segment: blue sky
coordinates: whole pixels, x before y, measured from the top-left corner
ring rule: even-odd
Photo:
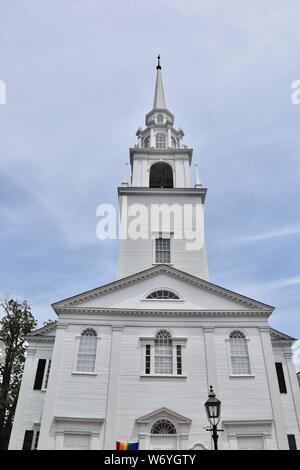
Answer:
[[[194,148],[194,162],[199,164],[203,184],[208,187],[206,210],[206,231],[210,277],[212,282],[276,306],[271,322],[272,326],[299,338],[300,236],[299,204],[300,196],[300,107],[291,103],[291,83],[300,77],[299,1],[177,0],[113,0],[109,2],[97,0],[14,0],[1,3],[0,28],[0,77],[7,85],[7,104],[0,106],[0,256],[1,262],[0,295],[27,299],[40,323],[54,316],[50,303],[113,280],[116,275],[117,241],[98,241],[95,234],[97,204],[104,202],[117,204],[116,186],[120,183],[129,148],[136,143],[135,132],[144,122],[144,116],[151,108],[154,90],[156,55],[161,53],[167,106],[175,114],[176,124],[186,132],[185,143]]]

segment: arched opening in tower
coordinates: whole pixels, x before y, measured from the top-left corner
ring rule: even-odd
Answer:
[[[150,176],[149,187],[152,188],[172,188],[174,187],[173,182],[173,172],[172,167],[168,164],[164,162],[159,162],[152,165],[150,171]]]

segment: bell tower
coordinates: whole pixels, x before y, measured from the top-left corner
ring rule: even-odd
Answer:
[[[198,173],[193,187],[190,176],[193,150],[183,143],[184,133],[182,129],[174,127],[174,115],[167,109],[161,71],[160,57],[159,55],[156,70],[156,79],[153,108],[145,117],[145,127],[136,130],[137,144],[130,151],[130,182],[125,178],[118,190],[120,213],[120,227],[121,237],[119,245],[118,277],[123,277],[146,269],[156,264],[168,264],[204,279],[208,279],[207,260],[204,235],[203,209],[207,190],[201,185]],[[190,243],[194,236],[198,236],[199,243]],[[182,225],[181,237],[178,229]]]

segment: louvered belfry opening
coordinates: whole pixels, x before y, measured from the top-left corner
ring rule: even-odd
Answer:
[[[159,162],[152,165],[150,171],[150,180],[149,187],[152,188],[172,188],[174,187],[173,182],[173,171],[170,165],[164,162]]]

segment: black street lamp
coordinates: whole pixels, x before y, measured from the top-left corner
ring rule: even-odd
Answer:
[[[208,399],[205,404],[205,409],[207,414],[208,420],[211,426],[211,429],[206,428],[206,430],[212,432],[212,436],[214,443],[214,450],[218,450],[218,439],[219,437],[217,431],[223,431],[217,428],[220,421],[221,401],[217,399],[212,386],[210,386],[210,391],[208,397]]]

